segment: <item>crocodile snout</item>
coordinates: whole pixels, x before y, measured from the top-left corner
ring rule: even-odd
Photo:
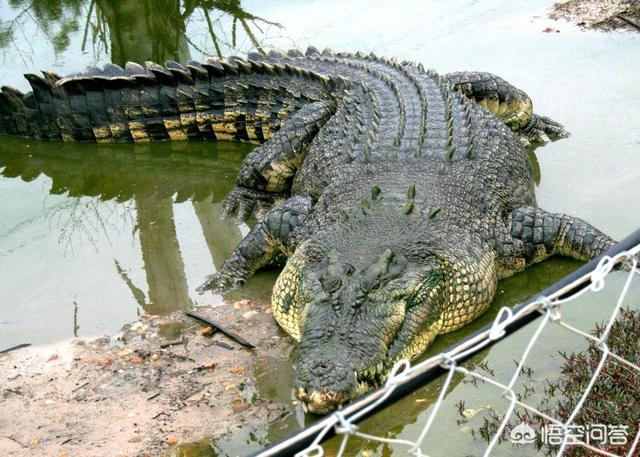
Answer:
[[[347,396],[341,393],[330,390],[324,389],[313,390],[308,392],[303,388],[298,388],[296,395],[300,401],[304,402],[308,411],[317,414],[326,414],[332,412],[340,405],[344,403],[348,400]]]

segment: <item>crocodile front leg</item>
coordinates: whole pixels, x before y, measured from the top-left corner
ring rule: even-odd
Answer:
[[[336,110],[333,102],[316,102],[305,106],[287,120],[284,125],[268,142],[252,151],[244,160],[239,172],[235,186],[223,202],[221,217],[227,217],[235,213],[239,222],[243,221],[255,211],[259,219],[276,202],[287,197],[290,190],[292,180],[310,144],[324,124]]]
[[[596,257],[617,243],[613,239],[581,219],[559,213],[549,213],[539,208],[530,206],[515,209],[512,213],[507,227],[512,239],[498,248],[503,250],[503,259],[498,258],[503,267],[502,278],[546,259],[552,255],[557,254],[570,257],[585,262]]]
[[[217,273],[209,276],[206,280],[197,290],[201,293],[208,290],[219,293],[242,287],[248,278],[254,274],[257,270],[265,266],[280,252],[290,255],[299,241],[304,228],[304,224],[312,210],[311,199],[297,196],[289,199],[269,210],[263,220],[257,223],[242,241],[238,245]]]
[[[513,131],[519,134],[521,139],[527,144],[536,143],[544,143],[569,136],[562,125],[547,117],[534,114],[531,99],[526,93],[498,76],[485,72],[456,72],[445,75],[445,79],[457,90],[493,113],[506,123]]]

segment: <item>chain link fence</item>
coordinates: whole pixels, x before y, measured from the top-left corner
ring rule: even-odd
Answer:
[[[639,282],[638,257],[640,253],[640,229],[601,257],[586,265],[549,288],[532,300],[513,308],[505,307],[500,310],[492,324],[439,354],[413,366],[404,359],[396,364],[384,386],[375,391],[313,424],[291,437],[271,446],[257,455],[262,456],[276,456],[317,457],[325,455],[324,442],[336,434],[340,440],[335,456],[346,455],[347,444],[351,438],[386,444],[402,450],[401,454],[422,457],[430,455],[427,440],[433,432],[433,427],[456,373],[473,382],[478,381],[501,392],[508,405],[505,412],[497,416],[491,436],[485,436],[487,443],[482,455],[489,457],[509,430],[512,443],[531,443],[535,431],[524,422],[514,428],[509,422],[521,416],[513,415],[516,408],[544,421],[548,430],[554,430],[555,441],[551,450],[556,456],[566,455],[567,449],[582,448],[584,452],[578,455],[602,455],[616,457],[631,457],[640,455],[640,429],[638,424],[629,424],[631,434],[625,429],[624,440],[628,449],[622,454],[598,447],[576,435],[576,419],[601,375],[606,363],[613,362],[634,372],[634,377],[640,380],[640,367],[611,350],[608,344],[608,337],[620,313],[633,281]],[[587,340],[599,353],[599,359],[582,391],[564,420],[550,415],[534,405],[515,391],[516,383],[527,369],[526,364],[544,329],[554,325]],[[416,438],[408,439],[364,432],[358,425],[361,421],[439,377],[444,377],[444,383]],[[585,332],[564,318],[562,310],[575,304],[583,294],[601,292],[615,268],[627,271],[625,280],[612,311],[599,333],[595,335]],[[471,369],[462,365],[465,360],[538,319],[537,327],[528,341],[508,382],[501,382],[491,375],[491,370]],[[612,436],[612,442],[623,439],[618,428]]]

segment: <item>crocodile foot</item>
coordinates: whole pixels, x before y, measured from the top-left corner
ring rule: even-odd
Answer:
[[[529,123],[521,132],[521,140],[527,145],[542,145],[559,139],[568,137],[570,135],[561,124],[545,116],[533,114]]]
[[[224,219],[235,214],[237,223],[242,223],[254,213],[257,219],[261,220],[268,210],[280,201],[286,198],[283,194],[256,190],[243,187],[236,185],[229,193],[223,202],[220,217]]]
[[[222,270],[214,274],[208,276],[203,284],[195,290],[202,295],[205,291],[210,291],[213,293],[223,293],[233,290],[239,289],[246,283],[246,278],[243,276],[233,272],[229,272]]]

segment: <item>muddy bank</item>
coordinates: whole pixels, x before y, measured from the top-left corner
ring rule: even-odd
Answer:
[[[553,19],[563,19],[585,28],[608,30],[624,29],[633,31],[640,32],[640,0],[568,0],[570,1],[560,2],[555,4],[552,11],[548,16]]]
[[[7,456],[133,456],[216,455],[215,448],[209,446],[210,438],[225,438],[244,428],[263,429],[291,414],[293,406],[264,399],[256,387],[256,362],[263,358],[288,357],[292,348],[290,341],[277,327],[267,306],[243,300],[234,304],[211,308],[198,308],[194,311],[241,335],[255,345],[256,349],[244,349],[237,343],[178,312],[168,316],[144,316],[137,322],[126,326],[120,335],[88,342],[74,341],[51,347],[30,348],[13,351],[0,357],[0,447]]]

